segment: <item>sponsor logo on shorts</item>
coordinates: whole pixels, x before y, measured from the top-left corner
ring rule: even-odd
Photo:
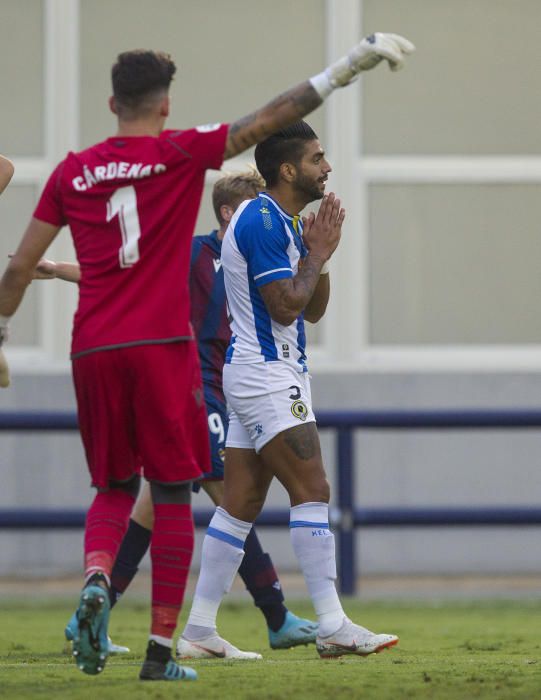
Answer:
[[[308,410],[306,405],[303,401],[297,400],[292,403],[291,410],[292,414],[297,418],[302,421],[306,420],[308,414]]]
[[[263,432],[263,426],[260,424],[256,424],[255,429],[256,433],[259,435],[261,435]]]

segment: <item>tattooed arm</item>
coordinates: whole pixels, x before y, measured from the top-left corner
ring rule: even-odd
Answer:
[[[327,274],[321,276],[321,269],[325,261],[329,259],[339,243],[345,212],[340,206],[340,200],[331,193],[324,197],[317,215],[311,213],[304,221],[303,240],[309,251],[295,277],[276,280],[260,287],[259,290],[272,319],[283,325],[291,325],[303,310],[308,309],[307,321],[318,320],[324,313],[328,299],[329,282]]]
[[[276,280],[260,287],[259,290],[271,317],[275,321],[285,326],[291,325],[309,303],[319,282],[321,268],[325,258],[313,256],[309,253],[297,275],[292,278]]]
[[[265,139],[273,133],[299,120],[322,104],[323,99],[309,81],[306,81],[282,94],[260,109],[236,121],[230,126],[224,155],[224,159],[229,159]]]

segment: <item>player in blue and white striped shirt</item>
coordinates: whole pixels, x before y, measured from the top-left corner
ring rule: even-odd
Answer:
[[[223,595],[227,592],[242,559],[244,542],[263,504],[272,479],[276,476],[290,495],[290,537],[318,617],[319,628],[316,644],[320,657],[369,654],[398,643],[395,635],[373,633],[347,619],[337,594],[334,536],[329,528],[329,487],[324,469],[313,411],[306,363],[304,320],[316,322],[325,313],[330,289],[327,262],[338,245],[345,213],[334,194],[323,196],[330,168],[318,138],[306,122],[298,122],[260,143],[255,150],[256,165],[266,182],[266,189],[257,199],[241,204],[228,227],[222,246],[222,262],[233,333],[222,378],[230,415],[222,507],[217,508],[204,540],[201,570],[188,623],[176,647],[181,658],[198,657],[201,646],[219,655],[227,643],[216,633],[216,614]],[[309,202],[322,199],[317,215],[311,214],[300,224],[299,214]]]
[[[300,262],[308,254],[302,238],[302,224],[299,219],[288,214],[269,193],[262,192],[257,199],[244,203],[232,221],[223,244],[222,257],[233,335],[226,358],[226,364],[253,364],[281,360],[301,372],[307,372],[305,348],[304,318],[302,312],[292,325],[284,325],[274,322],[258,289],[276,280],[291,278],[296,274]]]

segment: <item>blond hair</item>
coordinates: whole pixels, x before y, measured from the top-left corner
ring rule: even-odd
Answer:
[[[265,187],[265,182],[255,167],[251,166],[248,170],[237,173],[228,173],[221,177],[215,184],[212,193],[212,199],[214,211],[220,226],[225,223],[222,218],[220,210],[223,205],[229,205],[235,210],[240,203],[246,199],[250,199],[255,197],[259,191]]]

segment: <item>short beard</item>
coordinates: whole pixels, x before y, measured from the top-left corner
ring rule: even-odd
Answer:
[[[307,203],[324,198],[324,194],[319,187],[319,182],[307,177],[301,171],[297,175],[296,181],[292,183],[296,192],[301,193],[307,198]]]

